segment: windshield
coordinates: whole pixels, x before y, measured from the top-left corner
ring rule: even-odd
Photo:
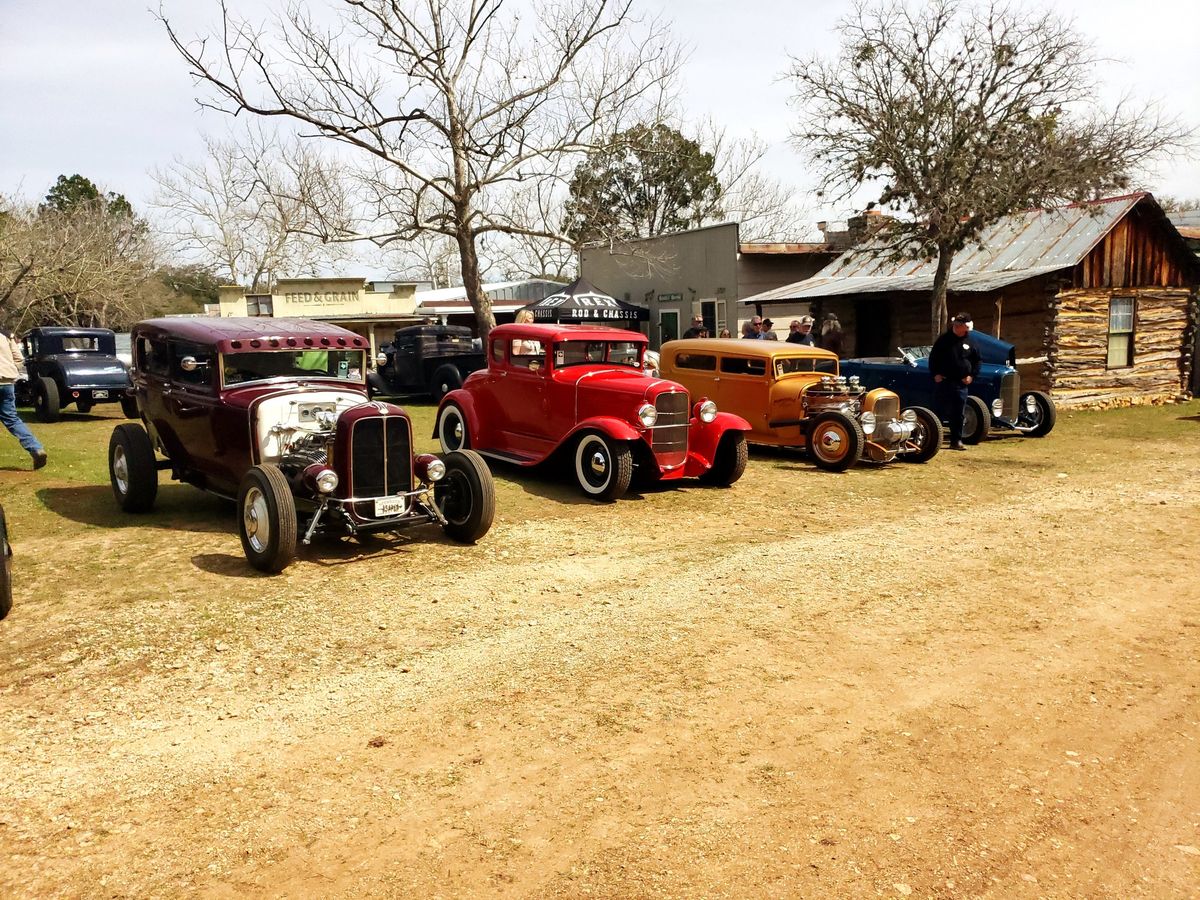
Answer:
[[[573,340],[556,343],[554,347],[554,364],[556,368],[585,364],[606,363],[640,369],[643,343],[631,341],[581,341]]]
[[[222,357],[222,382],[227,386],[268,379],[285,378],[290,379],[313,378],[335,379],[358,383],[364,380],[364,350],[279,350],[271,351],[227,354]]]
[[[799,357],[783,357],[774,359],[776,378],[799,373],[819,373],[836,375],[838,371],[837,360],[825,358]]]
[[[910,355],[916,359],[923,359],[928,357],[931,349],[931,345],[925,345],[921,346],[899,347],[901,355],[906,357]]]

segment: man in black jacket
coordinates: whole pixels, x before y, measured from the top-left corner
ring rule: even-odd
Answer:
[[[962,440],[964,419],[969,386],[979,373],[981,360],[979,352],[970,336],[971,318],[969,314],[960,312],[951,321],[949,329],[936,340],[931,349],[929,357],[929,369],[935,383],[934,391],[940,410],[949,423],[950,448],[954,450],[966,450]]]

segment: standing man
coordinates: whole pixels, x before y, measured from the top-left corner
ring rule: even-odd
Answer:
[[[790,324],[787,342],[810,346],[815,346],[816,342],[812,332],[814,321],[813,317],[805,315],[798,320],[793,320]]]
[[[701,334],[705,330],[702,316],[696,315],[692,317],[690,326],[681,337],[685,338],[694,338],[706,336]]]
[[[777,342],[778,338],[773,329],[773,322],[770,318],[763,319],[762,338],[766,340],[773,340]]]
[[[971,318],[969,314],[961,312],[951,320],[949,329],[936,340],[931,349],[929,357],[929,369],[935,383],[934,392],[941,411],[949,423],[950,450],[966,450],[962,438],[963,434],[964,418],[969,386],[978,375],[981,361],[979,352],[970,336]]]
[[[762,328],[763,330],[763,322],[761,317],[756,315],[747,323],[743,327],[742,339],[763,339]]]
[[[6,330],[0,330],[0,421],[19,441],[21,445],[32,457],[34,470],[39,469],[46,464],[48,457],[45,450],[17,413],[15,399],[15,382],[22,371],[24,360],[19,346]]]

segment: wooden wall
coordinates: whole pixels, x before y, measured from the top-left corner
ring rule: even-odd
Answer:
[[[1196,301],[1194,290],[1186,288],[1148,287],[1111,289],[1065,289],[1058,295],[1053,342],[1050,351],[1052,393],[1057,403],[1068,406],[1173,399],[1182,394],[1190,383]],[[1133,366],[1107,369],[1109,303],[1114,296],[1135,297],[1135,313]]]
[[[1168,230],[1157,207],[1145,202],[1135,207],[1109,231],[1101,241],[1073,270],[1072,287],[1079,289],[1093,289],[1143,287],[1185,287],[1195,284],[1194,263],[1185,245]]]

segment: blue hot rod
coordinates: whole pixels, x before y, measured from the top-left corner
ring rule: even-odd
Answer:
[[[16,383],[16,398],[18,405],[33,405],[41,422],[57,422],[63,408],[73,403],[80,413],[88,413],[98,403],[119,403],[126,418],[137,418],[138,412],[127,367],[116,355],[116,339],[113,331],[100,328],[65,327],[33,328],[22,340],[28,377]]]
[[[1021,392],[1014,345],[980,332],[972,332],[972,337],[980,353],[982,362],[979,376],[970,386],[963,433],[964,442],[973,444],[983,440],[993,428],[1014,430],[1027,436],[1042,437],[1053,429],[1056,416],[1054,403],[1046,393],[1038,391]],[[907,404],[937,409],[933,393],[933,383],[928,367],[929,346],[899,348],[900,357],[875,357],[841,360],[840,372],[847,377],[857,376],[867,389],[886,388],[897,392]]]

